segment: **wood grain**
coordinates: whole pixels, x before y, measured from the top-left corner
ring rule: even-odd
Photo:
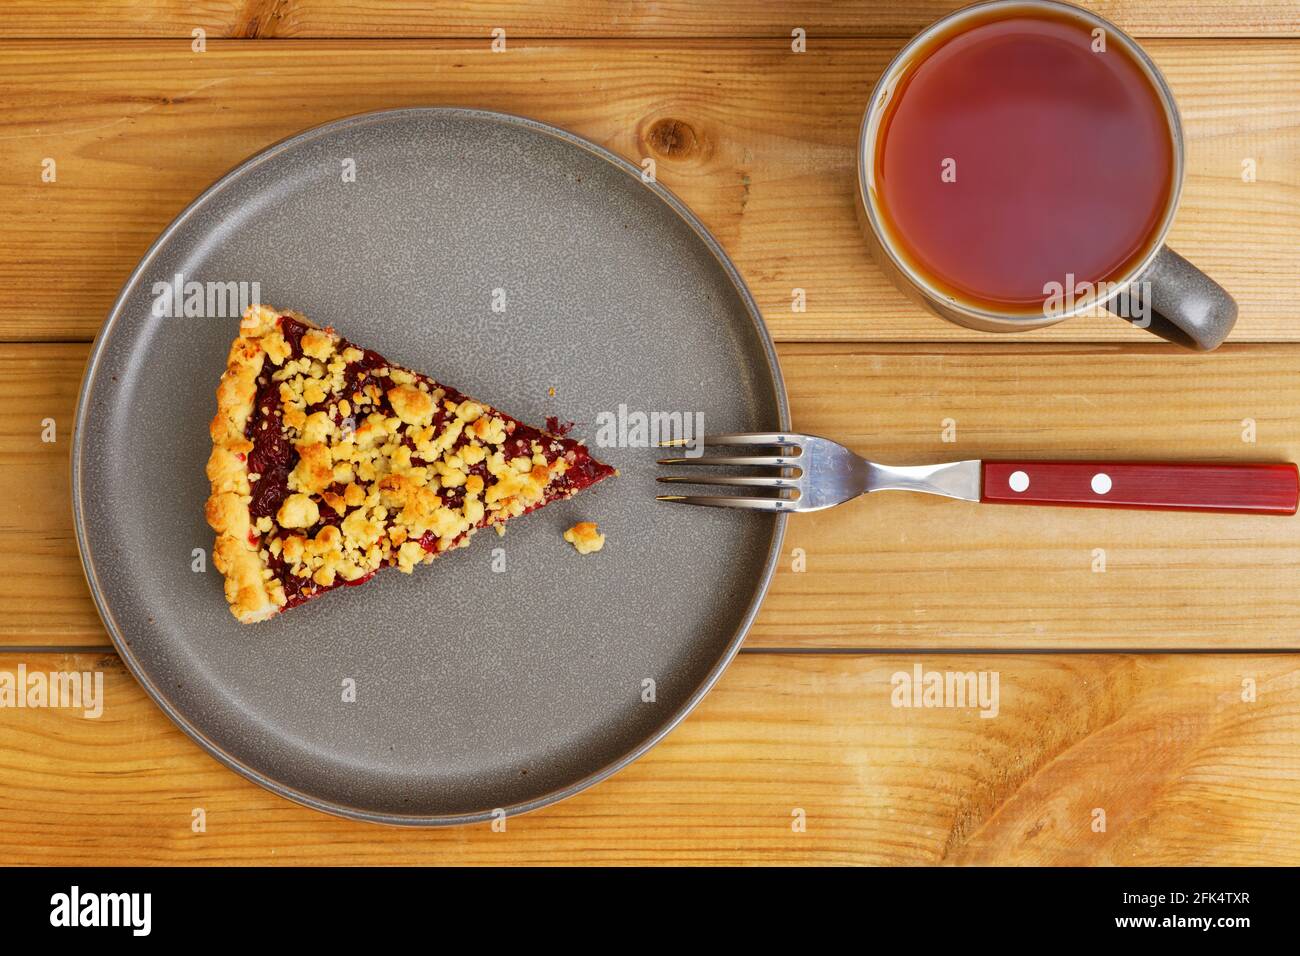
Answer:
[[[1300,518],[1041,508],[1001,508],[917,495],[879,493],[829,511],[792,517],[778,575],[750,638],[751,646],[948,647],[1300,647]],[[968,458],[1176,459],[1294,461],[1300,458],[1300,351],[1293,347],[1238,346],[1207,356],[1152,347],[857,346],[791,345],[780,350],[796,428],[836,438],[872,460],[905,465]],[[1247,418],[1254,421],[1254,443],[1242,442]],[[795,549],[802,549],[806,571],[793,571]],[[1100,548],[1106,571],[1095,573]]]
[[[1300,519],[1268,516],[993,507],[916,495],[881,493],[823,513],[794,516],[771,592],[748,639],[751,647],[936,648],[1300,648]],[[948,345],[801,345],[779,348],[796,428],[836,438],[875,461],[910,464],[968,458],[1151,458],[1238,461],[1300,461],[1300,346],[1228,346],[1209,356],[1160,347]],[[0,645],[99,645],[107,641],[84,584],[72,533],[67,481],[69,434],[86,345],[0,346],[0,501],[23,503],[5,511],[0,538]],[[58,443],[41,442],[41,422],[49,416],[58,424]],[[1096,572],[1097,549],[1104,551],[1105,572]],[[1250,419],[1256,441],[1243,442]],[[807,570],[794,571],[797,553]]]
[[[961,4],[952,0],[908,0],[883,4],[869,0],[797,0],[780,3],[751,3],[740,0],[669,0],[648,4],[631,0],[552,0],[545,3],[505,0],[468,4],[445,0],[415,3],[406,0],[106,0],[88,6],[76,0],[9,0],[0,37],[188,37],[195,27],[204,27],[209,36],[258,38],[363,37],[486,37],[497,26],[518,37],[788,37],[795,26],[804,28],[814,43],[825,36],[907,36]],[[1300,14],[1292,3],[1251,0],[1171,0],[1163,5],[1134,0],[1087,0],[1081,3],[1138,36],[1248,36],[1300,34]]]
[[[856,129],[871,85],[898,43],[886,40],[828,40],[794,55],[786,42],[640,41],[517,43],[494,55],[485,42],[357,41],[344,44],[321,41],[213,42],[200,54],[183,42],[0,41],[0,86],[9,94],[0,136],[9,159],[0,173],[0,339],[85,340],[95,333],[120,286],[159,231],[201,190],[240,160],[284,136],[332,118],[379,108],[430,104],[469,105],[522,113],[565,126],[637,162],[654,157],[659,179],[682,196],[717,235],[750,283],[777,339],[789,341],[988,341],[989,335],[960,329],[922,312],[898,294],[869,259],[854,213]],[[1300,260],[1300,99],[1300,45],[1284,41],[1153,40],[1147,45],[1180,99],[1188,140],[1188,182],[1170,243],[1232,290],[1242,306],[1234,341],[1300,341],[1292,310]],[[1015,337],[1036,344],[1082,341],[1137,344],[1147,336],[1115,319],[1090,317]],[[42,161],[57,162],[57,182],[42,183]],[[1242,161],[1256,162],[1257,182],[1242,182]],[[806,312],[791,311],[795,288],[806,294]]]
[[[0,405],[9,411],[0,412],[0,546],[0,629],[5,630],[0,645],[53,643],[97,645],[108,641],[91,602],[79,559],[72,526],[69,461],[76,398],[88,348],[84,346],[28,345],[17,347],[0,345]],[[44,441],[51,420],[54,442]]]
[[[1295,657],[867,656],[742,654],[696,712],[645,758],[591,790],[537,813],[508,820],[504,834],[485,825],[436,831],[406,830],[347,822],[296,806],[245,781],[206,755],[167,720],[111,655],[0,655],[0,670],[101,670],[105,673],[104,713],[96,720],[66,709],[0,710],[0,863],[76,864],[712,863],[727,864],[1297,864],[1300,854],[1300,663]],[[985,719],[975,709],[894,707],[893,677],[931,671],[998,673],[997,717]],[[195,808],[204,810],[207,832],[192,832]],[[791,830],[796,809],[806,816],[806,833]],[[1103,810],[1105,831],[1093,829]]]

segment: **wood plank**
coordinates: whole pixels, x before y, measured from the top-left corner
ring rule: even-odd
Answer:
[[[945,648],[1300,648],[1300,518],[996,507],[894,492],[791,520],[785,556],[749,640],[752,647]],[[897,465],[975,457],[1149,458],[1300,461],[1300,347],[1275,345],[1229,346],[1209,356],[1158,347],[942,345],[926,347],[804,344],[779,347],[797,428],[838,438],[864,455]],[[0,645],[99,645],[107,642],[83,581],[71,528],[67,480],[68,436],[86,345],[0,346],[0,500],[24,503],[0,518]],[[41,442],[41,421],[51,416],[59,427],[57,444]],[[1245,419],[1254,419],[1256,442],[1242,442]],[[1095,548],[1105,550],[1105,573],[1093,572]],[[945,419],[953,420],[956,442],[944,442]],[[802,550],[806,571],[793,571],[795,548]]]
[[[104,714],[96,720],[62,708],[0,711],[0,858],[11,864],[220,864],[571,863],[1002,864],[1295,865],[1300,855],[1300,660],[1284,656],[1092,656],[897,657],[742,654],[696,712],[645,758],[598,786],[553,807],[507,821],[505,833],[484,825],[435,831],[388,828],[340,820],[290,804],[220,766],[171,724],[110,655],[3,655],[0,670],[100,670],[105,674]],[[975,709],[895,708],[893,677],[923,671],[998,673],[997,717],[983,719]],[[195,808],[205,812],[206,832],[191,831]],[[791,830],[796,809],[806,815],[806,833]],[[1093,830],[1098,809],[1105,812],[1105,832]],[[1242,700],[1252,680],[1255,700]]]
[[[89,596],[76,545],[71,513],[69,459],[76,399],[88,349],[85,345],[0,346],[0,434],[0,525],[0,606],[6,610],[0,617],[0,645],[78,644],[97,645],[109,642]],[[43,441],[49,420],[53,420],[53,442]]]
[[[1139,648],[1300,647],[1300,518],[978,505],[919,495],[881,493],[829,511],[792,517],[778,575],[750,638],[751,646]],[[1300,348],[1233,345],[1209,356],[1153,347],[863,346],[790,345],[780,350],[796,428],[834,437],[875,461],[910,464],[972,458],[1300,460]],[[806,571],[793,572],[795,548],[805,554]],[[1254,420],[1255,442],[1243,442],[1245,419]],[[1097,548],[1104,552],[1104,572],[1094,572]],[[956,442],[943,441],[947,421],[954,426]]]
[[[952,0],[906,0],[885,5],[865,0],[800,0],[778,4],[755,4],[737,0],[715,0],[706,4],[677,0],[647,4],[629,0],[553,0],[544,4],[505,0],[467,4],[446,0],[412,3],[407,0],[178,0],[99,0],[91,5],[70,0],[8,0],[9,13],[0,28],[0,37],[187,37],[197,25],[214,37],[305,38],[318,37],[485,37],[498,26],[519,37],[788,37],[792,28],[803,27],[811,38],[852,36],[905,37],[961,4]],[[1292,3],[1254,0],[1175,0],[1160,4],[1139,0],[1086,0],[1082,3],[1137,36],[1271,36],[1300,34],[1300,14]]]
[[[120,285],[158,232],[203,188],[242,158],[293,132],[339,116],[386,107],[439,103],[485,107],[530,115],[568,127],[636,161],[654,157],[659,177],[695,209],[737,261],[779,340],[975,341],[990,337],[941,322],[908,303],[869,260],[853,209],[856,128],[871,85],[897,43],[882,40],[824,41],[797,55],[781,40],[743,43],[639,41],[516,43],[497,55],[480,42],[214,42],[197,55],[183,42],[8,41],[0,44],[0,80],[10,101],[0,133],[11,159],[0,173],[0,339],[84,339],[93,336]],[[1179,96],[1188,135],[1188,179],[1171,243],[1234,291],[1243,310],[1234,341],[1300,340],[1292,314],[1294,276],[1300,273],[1300,100],[1300,45],[1279,41],[1152,40],[1148,46]],[[1068,341],[1143,342],[1146,335],[1112,318],[1088,318],[1016,337],[1039,344]],[[58,181],[41,182],[43,159],[57,160]],[[1258,181],[1241,182],[1242,160],[1256,160]],[[807,312],[791,311],[795,288],[806,290]]]

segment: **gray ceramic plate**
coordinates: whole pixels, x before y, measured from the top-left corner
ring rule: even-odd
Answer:
[[[709,431],[790,427],[772,342],[743,283],[717,243],[675,196],[641,180],[640,169],[567,132],[521,118],[468,110],[410,108],[349,118],[296,135],[246,162],[203,194],[165,231],[128,280],[96,344],[83,385],[72,458],[77,536],[92,591],[121,657],[167,714],[222,762],[266,787],[316,808],[373,821],[413,824],[468,822],[543,806],[596,782],[645,752],[697,703],[736,652],[772,575],[785,517],[658,504],[651,447],[596,447],[602,412],[702,412]],[[538,424],[555,414],[622,473],[584,494],[514,522],[503,539],[489,533],[410,576],[391,571],[258,626],[239,626],[229,614],[215,569],[196,570],[196,549],[211,549],[203,512],[214,392],[238,319],[155,315],[156,294],[179,273],[190,283],[260,283],[260,300],[304,312],[352,339]],[[560,536],[576,520],[596,520],[609,537],[603,553],[581,558]]]

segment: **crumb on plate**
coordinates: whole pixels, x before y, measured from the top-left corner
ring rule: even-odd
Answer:
[[[564,540],[572,544],[579,554],[587,554],[600,551],[605,543],[605,535],[599,532],[596,522],[579,522],[563,533]]]

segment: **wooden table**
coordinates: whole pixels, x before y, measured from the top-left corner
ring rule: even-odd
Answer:
[[[947,0],[801,2],[404,2],[400,0],[11,0],[0,28],[0,343],[0,669],[103,669],[108,703],[98,721],[61,709],[0,710],[0,862],[49,864],[371,862],[1300,864],[1300,601],[1300,523],[1285,519],[979,507],[915,496],[886,496],[791,521],[785,559],[744,651],[700,708],[648,756],[605,783],[496,832],[485,826],[423,833],[345,822],[284,802],[218,765],[170,723],[121,667],[91,604],[73,542],[66,464],[81,364],[116,291],[159,230],[213,178],[268,143],[327,119],[384,107],[454,103],[517,112],[565,126],[637,162],[653,156],[659,177],[700,214],[746,275],[779,344],[796,425],[897,463],[990,456],[1300,459],[1300,327],[1293,308],[1300,268],[1300,8],[1294,0],[1108,0],[1088,4],[1140,38],[1168,78],[1182,109],[1188,145],[1186,190],[1170,243],[1229,287],[1242,306],[1232,343],[1209,357],[1178,351],[1113,320],[1085,319],[1024,335],[994,337],[949,326],[909,305],[870,262],[852,210],[856,128],[874,78],[902,40],[951,7]],[[1000,713],[892,706],[892,676],[923,670],[998,673]],[[807,31],[807,52],[791,51],[794,29]],[[806,290],[807,311],[792,311],[793,289]],[[495,28],[506,30],[505,52],[490,48]]]

